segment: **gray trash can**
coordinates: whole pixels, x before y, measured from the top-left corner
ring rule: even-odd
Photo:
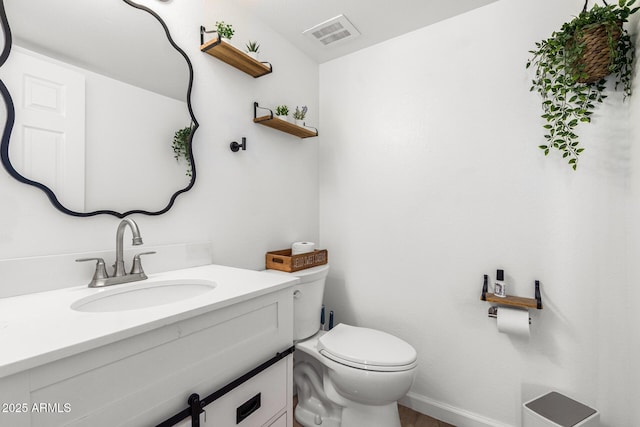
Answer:
[[[523,427],[600,427],[598,411],[572,399],[557,392],[553,391],[529,401],[523,404],[522,415],[522,423]]]

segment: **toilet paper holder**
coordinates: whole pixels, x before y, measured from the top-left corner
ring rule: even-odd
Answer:
[[[488,311],[488,317],[497,319],[498,315],[498,311],[499,307],[497,306],[491,306]],[[531,317],[529,317],[529,323],[531,326]]]

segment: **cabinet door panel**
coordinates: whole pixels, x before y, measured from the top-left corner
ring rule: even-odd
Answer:
[[[205,427],[228,426],[236,426],[239,414],[247,415],[240,422],[242,427],[261,427],[281,410],[285,408],[287,400],[287,359],[285,358],[220,398],[204,408],[206,412],[206,422],[201,425]],[[259,405],[256,398],[259,394]]]

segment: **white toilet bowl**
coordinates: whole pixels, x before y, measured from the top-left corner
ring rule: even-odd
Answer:
[[[294,381],[298,394],[298,404],[295,410],[295,418],[305,427],[321,426],[325,427],[400,427],[396,402],[408,392],[413,381],[417,365],[417,353],[411,345],[392,335],[378,330],[339,324],[330,331],[320,331],[320,314],[325,281],[329,266],[325,265],[293,273],[273,272],[281,274],[291,274],[300,278],[300,283],[294,287],[294,339],[296,343]]]
[[[312,389],[312,393],[299,392],[295,418],[307,427],[318,425],[319,420],[323,426],[327,425],[323,416],[317,417],[318,413],[340,413],[339,424],[327,424],[345,427],[367,426],[374,427],[400,427],[396,402],[407,393],[413,381],[417,364],[415,350],[408,344],[392,335],[380,331],[339,324],[329,332],[321,331],[311,338],[296,344],[296,364],[294,368],[294,378],[297,385],[301,380],[322,382],[322,389]],[[313,411],[323,401],[325,406],[334,406],[334,410]],[[371,357],[362,357],[368,351]],[[317,378],[313,379],[313,372],[318,373]],[[378,347],[374,352],[370,351],[374,347]]]

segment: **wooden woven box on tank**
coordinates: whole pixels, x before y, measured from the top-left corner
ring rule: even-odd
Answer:
[[[301,254],[293,255],[291,249],[287,249],[283,250],[271,251],[266,253],[266,268],[288,272],[293,272],[329,263],[328,262],[328,251],[323,249]]]

